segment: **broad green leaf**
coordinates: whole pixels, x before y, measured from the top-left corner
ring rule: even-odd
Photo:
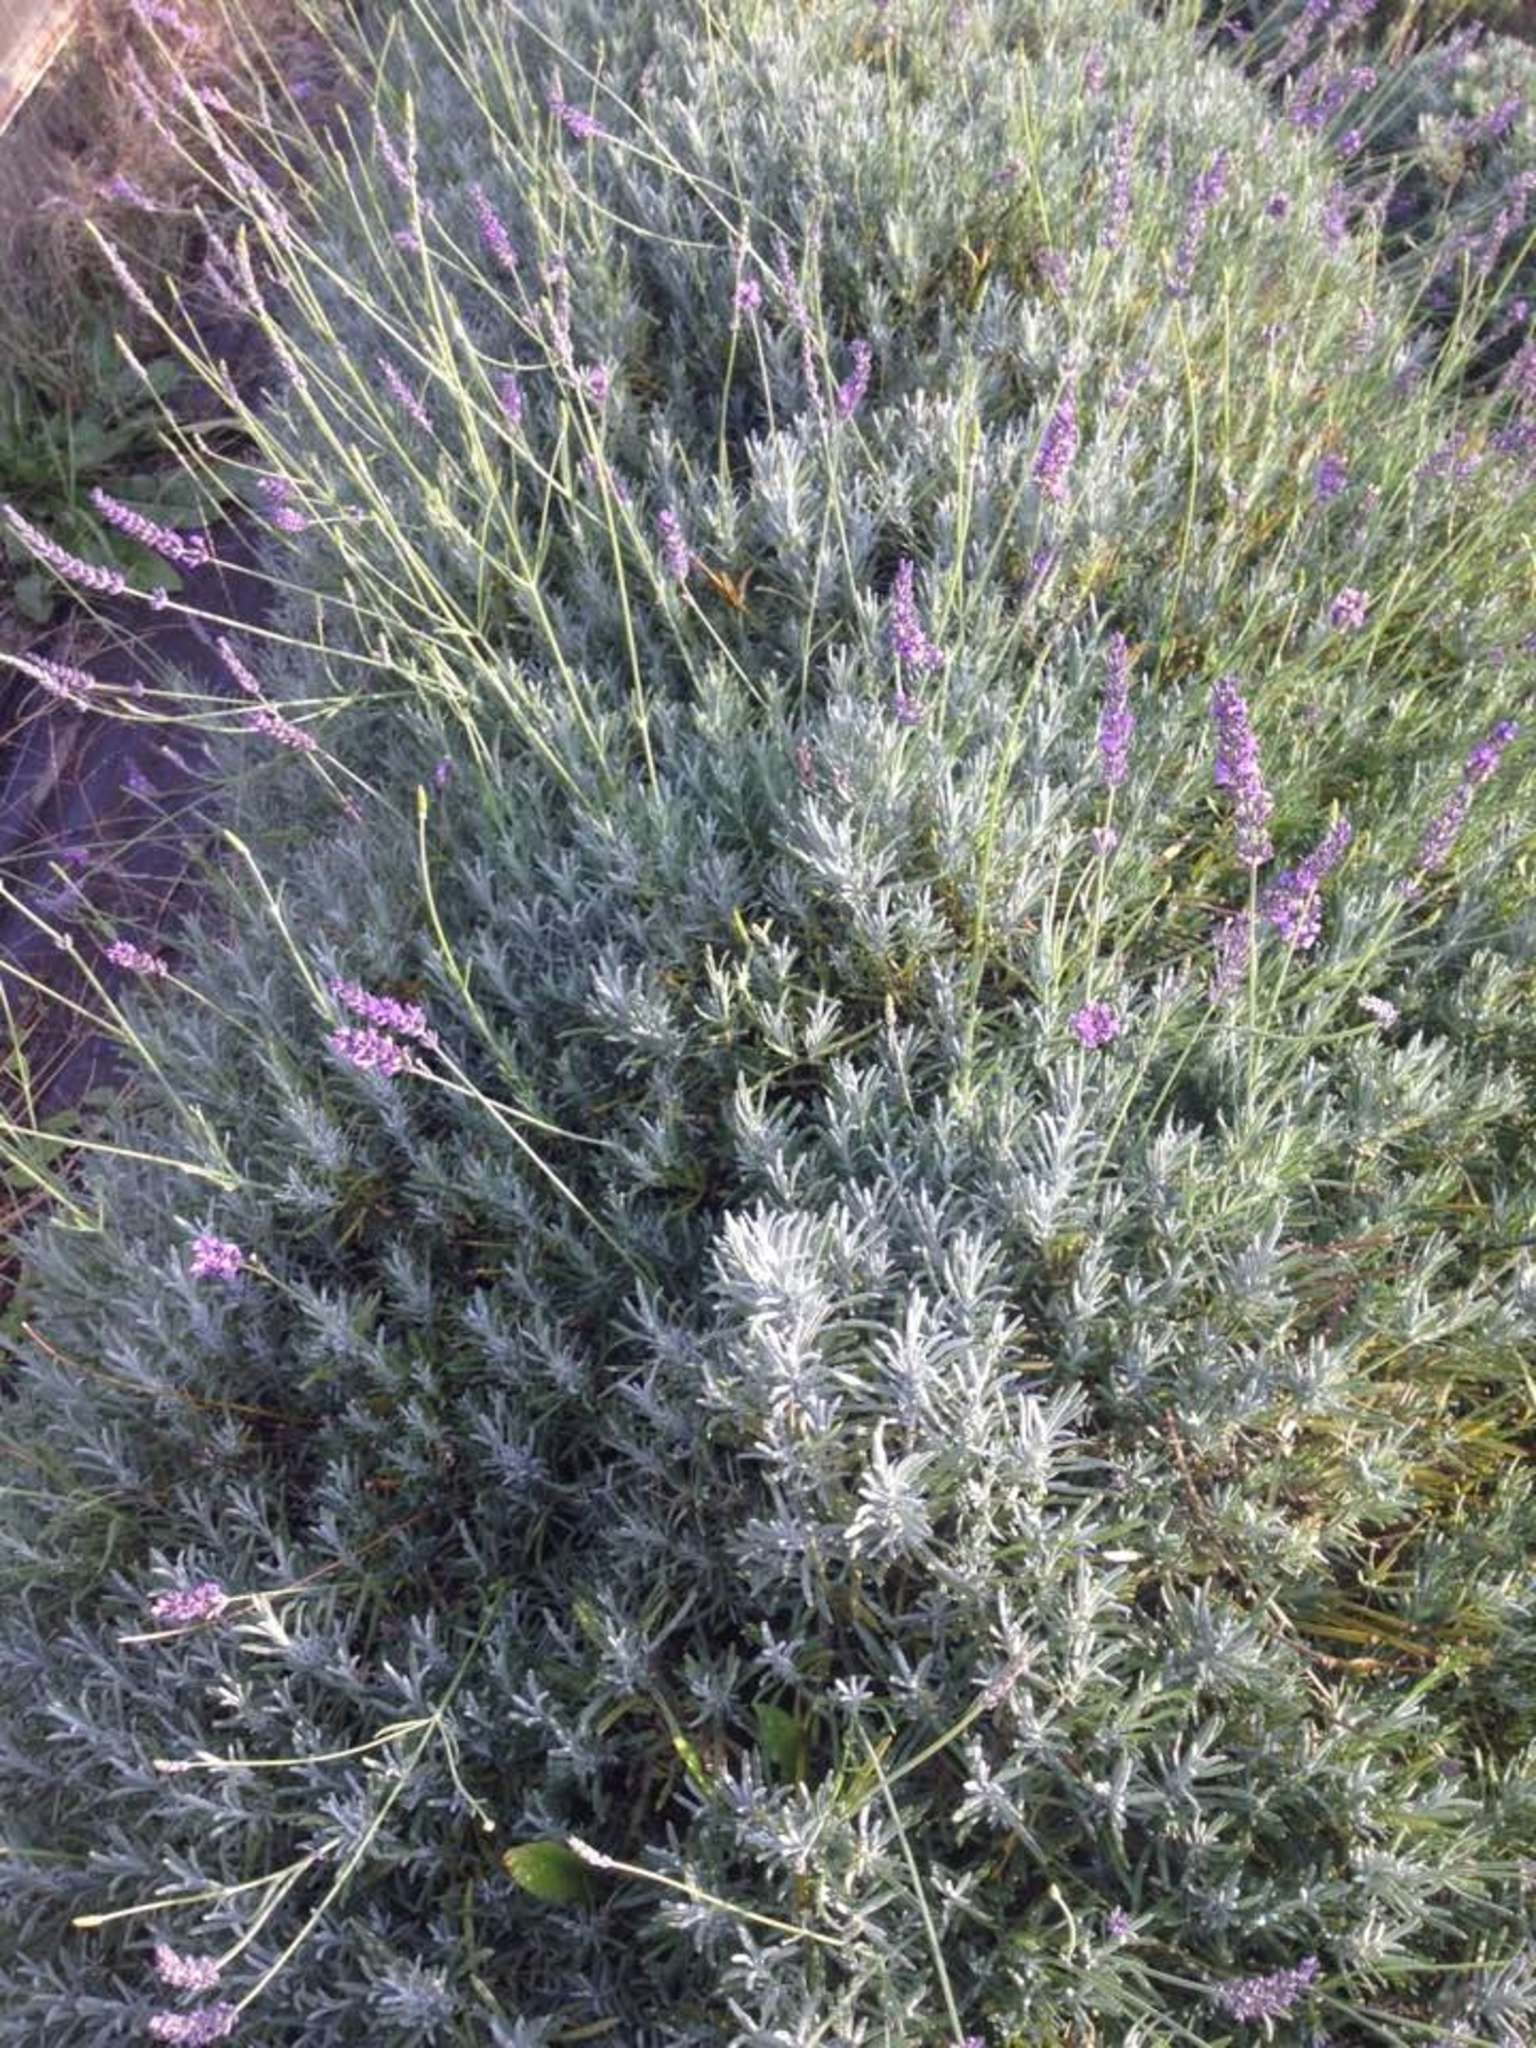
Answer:
[[[532,1896],[551,1904],[589,1904],[594,1894],[591,1871],[587,1865],[562,1842],[547,1840],[520,1844],[505,1851],[502,1857],[503,1867],[518,1886]]]
[[[781,1707],[765,1702],[758,1702],[755,1707],[758,1746],[782,1775],[798,1782],[805,1775],[806,1761],[805,1729],[794,1715]]]

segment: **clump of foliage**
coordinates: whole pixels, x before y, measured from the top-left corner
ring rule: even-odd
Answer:
[[[251,182],[230,273],[285,369],[252,431],[285,606],[281,636],[236,645],[223,916],[152,957],[119,1026],[143,1067],[55,1226],[32,1238],[6,1434],[23,1458],[3,1515],[12,1609],[0,1650],[9,1960],[0,2042],[497,2043],[812,2044],[1517,2043],[1536,2014],[1529,1363],[1534,1265],[1531,564],[1509,541],[1532,502],[1523,389],[1465,375],[1498,281],[1473,282],[1473,318],[1431,336],[1384,266],[1371,220],[1339,221],[1333,157],[1173,18],[1054,0],[932,7],[404,3],[355,61],[376,118],[300,193]],[[293,141],[297,110],[274,89],[250,143]]]

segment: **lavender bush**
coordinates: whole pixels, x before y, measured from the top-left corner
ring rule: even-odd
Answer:
[[[139,1070],[28,1256],[13,1358],[0,1732],[6,1878],[4,2048],[168,2041],[806,2048],[1518,2043],[1536,2018],[1529,1350],[1536,1331],[1530,601],[1528,464],[1481,453],[1519,418],[1519,394],[1472,386],[1457,331],[1415,379],[1420,322],[1365,230],[1325,234],[1336,156],[1173,16],[1047,0],[969,6],[402,3],[354,63],[356,154],[278,192],[245,169],[251,295],[280,372],[255,414],[282,630],[226,642],[241,700],[209,721],[224,766],[221,907],[108,1015]],[[302,110],[269,80],[270,142],[293,141]]]

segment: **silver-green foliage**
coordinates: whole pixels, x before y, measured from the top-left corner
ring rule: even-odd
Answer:
[[[154,2003],[148,1937],[217,1955],[247,2038],[275,2043],[1005,2044],[1226,2042],[1246,2035],[1215,1989],[1318,1957],[1319,1980],[1275,2038],[1513,2044],[1530,2022],[1536,1684],[1527,1557],[1536,1522],[1520,1450],[1533,1333],[1531,801],[1518,747],[1477,794],[1448,870],[1401,888],[1470,748],[1530,690],[1528,480],[1513,457],[1434,475],[1436,451],[1485,425],[1451,344],[1420,345],[1364,239],[1330,250],[1318,229],[1332,168],[1178,24],[1061,0],[972,6],[441,7],[397,8],[373,90],[400,181],[371,142],[251,227],[289,377],[253,429],[312,523],[280,552],[286,644],[248,655],[326,759],[264,761],[232,789],[224,904],[130,1013],[149,1060],[62,1224],[31,1241],[3,1524],[14,1598],[0,1647],[9,1972],[0,2043],[86,2048],[138,2038]],[[1312,952],[1264,934],[1246,981],[1212,1002],[1212,924],[1252,899],[1211,774],[1210,683],[1242,674],[1275,798],[1276,868],[1296,862],[1343,807],[1356,831]],[[332,976],[424,1000],[442,1048],[388,1083],[329,1052]],[[885,596],[904,557],[943,662],[912,725],[895,716]],[[1135,643],[1133,768],[1107,811],[1093,740],[1111,629]],[[213,1577],[233,1601],[212,1624],[142,1643],[151,1592]],[[1033,479],[1042,433],[1074,374],[1082,445],[1060,506]],[[1195,175],[1231,153],[1187,297],[1167,291]],[[1125,245],[1103,237],[1116,124],[1133,119],[1139,154]],[[667,576],[654,521],[664,508],[738,590]],[[624,1871],[552,1857],[519,1888],[498,1852],[575,1836]],[[237,1241],[253,1264],[233,1285],[187,1270],[199,1230]],[[514,280],[478,245],[469,185],[496,205],[521,257]],[[553,72],[617,139],[578,140],[543,105]],[[859,338],[876,351],[870,397],[842,421],[831,396]],[[1090,1000],[1115,1004],[1123,1035],[1090,1052],[1068,1021]],[[1327,623],[1342,586],[1372,593],[1364,632]],[[379,383],[383,353],[433,420],[416,426]],[[1347,457],[1348,488],[1321,505],[1312,480],[1325,452]],[[775,229],[807,303],[803,330],[775,266]],[[516,369],[525,411],[509,424],[495,390]]]

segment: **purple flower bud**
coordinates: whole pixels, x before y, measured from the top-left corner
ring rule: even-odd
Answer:
[[[248,731],[273,740],[278,744],[293,751],[308,753],[316,751],[317,743],[311,734],[291,722],[268,706],[263,706],[249,714],[244,724]]]
[[[388,358],[381,354],[377,358],[378,367],[391,394],[402,410],[419,426],[427,431],[431,431],[432,425],[431,417],[425,405]]]
[[[1352,632],[1362,630],[1366,624],[1371,600],[1367,592],[1347,585],[1336,596],[1330,608],[1329,623],[1335,630]]]
[[[692,555],[677,514],[669,508],[665,508],[657,514],[657,525],[660,532],[663,559],[669,574],[681,585],[688,581],[692,563]]]
[[[330,992],[345,1009],[368,1025],[415,1040],[431,1050],[438,1046],[437,1036],[430,1027],[424,1009],[419,1005],[372,993],[356,983],[333,977],[328,984]]]
[[[1316,1956],[1308,1956],[1297,1966],[1266,1975],[1234,1980],[1212,1987],[1211,1998],[1229,2018],[1249,2024],[1287,2017],[1307,1990],[1316,1982],[1320,1969]]]
[[[904,558],[899,565],[891,591],[889,629],[891,648],[898,661],[920,672],[930,672],[942,667],[945,657],[943,652],[927,638],[918,617],[914,592],[915,566],[910,558]]]
[[[926,707],[921,701],[898,686],[893,695],[893,714],[898,724],[910,728],[919,725],[926,714]]]
[[[163,958],[128,941],[119,939],[114,941],[107,947],[105,956],[115,967],[150,978],[166,978],[169,974],[169,968]]]
[[[247,1264],[246,1256],[239,1245],[206,1232],[195,1237],[191,1249],[190,1271],[193,1277],[235,1279]]]
[[[1083,80],[1086,91],[1094,97],[1101,92],[1107,80],[1107,61],[1103,49],[1096,45],[1088,51],[1083,67]]]
[[[733,316],[756,313],[761,306],[762,292],[760,283],[755,277],[743,275],[736,280],[732,302]]]
[[[1340,861],[1352,838],[1352,827],[1342,818],[1295,870],[1285,870],[1266,886],[1259,899],[1258,910],[1293,948],[1308,950],[1316,943],[1321,931],[1320,886]]]
[[[518,259],[507,229],[482,186],[477,183],[470,187],[470,198],[484,246],[499,266],[509,274],[517,272]]]
[[[218,1582],[210,1580],[196,1583],[189,1588],[164,1592],[153,1597],[148,1606],[153,1619],[173,1625],[191,1625],[218,1618],[229,1604],[229,1597]]]
[[[1468,754],[1464,767],[1464,778],[1468,784],[1475,786],[1487,781],[1497,770],[1504,751],[1519,733],[1518,722],[1505,720],[1495,724],[1487,738]]]
[[[1079,447],[1079,434],[1074,383],[1069,379],[1062,396],[1045,429],[1033,468],[1033,477],[1043,496],[1055,503],[1063,502],[1067,496],[1069,475]]]
[[[432,779],[435,788],[440,792],[446,790],[455,773],[454,762],[447,756],[439,758],[434,767]]]
[[[1361,995],[1358,1000],[1360,1007],[1375,1021],[1379,1028],[1385,1030],[1396,1024],[1400,1014],[1397,1006],[1389,1000],[1373,995]]]
[[[1111,635],[1106,647],[1106,678],[1098,734],[1098,744],[1102,779],[1111,790],[1120,787],[1128,775],[1130,746],[1137,722],[1129,707],[1129,648],[1124,635],[1117,632]]]
[[[1314,495],[1316,503],[1323,505],[1330,503],[1348,486],[1349,477],[1347,465],[1342,457],[1329,451],[1319,460],[1314,483]]]
[[[145,547],[187,570],[194,571],[211,559],[207,539],[200,535],[186,536],[137,512],[109,495],[99,487],[94,487],[90,494],[91,503],[107,523]]]
[[[1128,1939],[1133,1931],[1133,1922],[1130,1914],[1123,1907],[1115,1907],[1108,1915],[1106,1921],[1106,1933],[1109,1939],[1117,1941]]]
[[[498,398],[502,412],[509,426],[515,429],[521,424],[524,408],[524,399],[520,383],[515,373],[506,373],[500,378],[497,388]]]
[[[238,2021],[238,2007],[229,2003],[218,2003],[181,2014],[167,2012],[150,2015],[146,2029],[154,2039],[175,2048],[209,2048],[209,2044],[226,2038],[233,2033]]]
[[[1216,969],[1209,992],[1209,999],[1214,1005],[1232,994],[1246,976],[1256,936],[1254,921],[1247,911],[1228,914],[1218,926],[1215,935]]]
[[[1347,190],[1341,182],[1334,182],[1325,198],[1320,219],[1321,232],[1326,248],[1335,252],[1342,248],[1348,233]]]
[[[200,1993],[213,1989],[219,1981],[220,1966],[216,1958],[183,1956],[164,1943],[156,1943],[153,1952],[154,1968],[161,1981],[178,1990]]]
[[[1218,740],[1215,774],[1216,785],[1233,790],[1236,848],[1239,858],[1253,866],[1270,858],[1272,849],[1267,826],[1273,811],[1273,801],[1263,782],[1257,740],[1252,728],[1247,703],[1239,691],[1236,678],[1229,676],[1219,679],[1213,691],[1212,714],[1217,726]]]
[[[601,407],[606,402],[612,387],[612,371],[603,363],[596,363],[586,367],[582,373],[582,382],[593,403]]]
[[[288,479],[280,475],[270,475],[257,478],[256,489],[267,502],[268,516],[280,531],[295,534],[305,531],[311,522],[291,504],[293,486]]]
[[[372,1028],[341,1027],[328,1035],[327,1043],[339,1057],[362,1072],[375,1074],[385,1079],[391,1079],[403,1073],[420,1071],[410,1050],[386,1033]]]
[[[1264,210],[1266,217],[1278,221],[1286,219],[1291,211],[1292,203],[1289,194],[1280,189],[1271,194],[1265,204]]]
[[[868,391],[872,362],[872,347],[867,341],[859,340],[853,343],[850,351],[853,360],[850,374],[837,389],[835,401],[838,416],[844,420],[852,419]]]
[[[63,579],[99,595],[118,596],[127,592],[126,576],[116,568],[88,562],[61,546],[26,519],[15,506],[7,503],[0,510],[12,531],[36,557]]]
[[[13,654],[6,655],[11,664],[30,676],[50,695],[77,708],[88,708],[91,693],[96,689],[96,679],[87,672],[45,656]]]
[[[1084,1048],[1092,1050],[1101,1049],[1120,1035],[1124,1027],[1122,1021],[1111,1004],[1093,1000],[1074,1013],[1069,1020],[1072,1031]]]
[[[547,96],[547,103],[551,111],[573,137],[579,140],[612,139],[598,121],[588,112],[565,101],[557,81]]]
[[[1135,145],[1135,121],[1127,116],[1117,124],[1112,136],[1109,191],[1105,207],[1101,241],[1107,252],[1116,250],[1123,244],[1131,214]]]

